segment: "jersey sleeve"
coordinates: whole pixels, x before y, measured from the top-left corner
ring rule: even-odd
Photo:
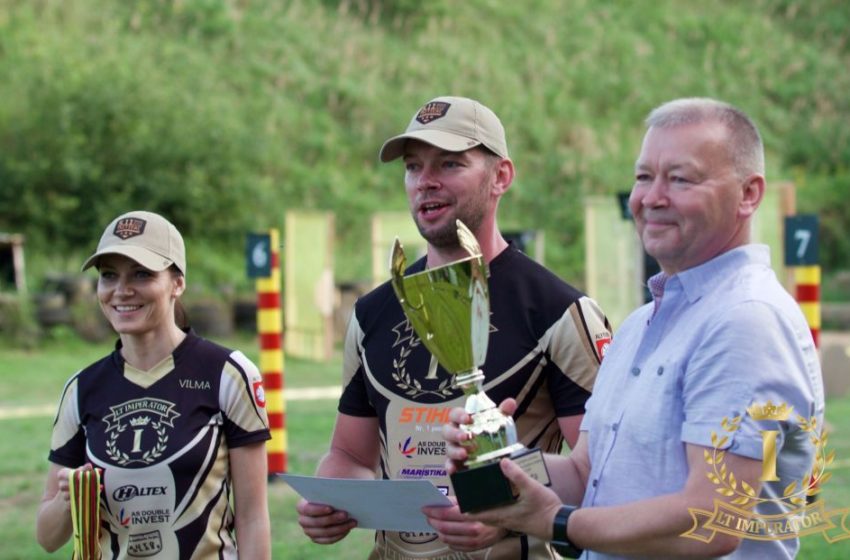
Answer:
[[[224,416],[224,431],[228,446],[232,448],[267,440],[271,438],[268,418],[265,406],[265,398],[261,375],[257,367],[240,352],[235,350],[227,359],[222,370],[219,398],[219,405]]]
[[[363,332],[358,321],[356,308],[349,321],[344,343],[342,393],[338,407],[339,412],[347,415],[363,417],[372,417],[377,416],[377,412],[369,399],[363,364],[360,355],[362,348]]]
[[[85,456],[86,450],[85,434],[80,421],[78,401],[78,374],[70,379],[65,385],[54,422],[51,440],[51,447],[48,459],[53,463],[71,468],[75,468],[84,464],[86,460]]]
[[[544,340],[546,344],[546,351],[550,359],[549,370],[547,378],[557,416],[561,417],[582,414],[584,410],[584,406],[592,391],[600,363],[611,340],[611,330],[607,319],[595,301],[588,297],[582,296],[574,302],[550,328]]]

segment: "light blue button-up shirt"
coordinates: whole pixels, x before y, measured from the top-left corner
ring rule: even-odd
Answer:
[[[748,244],[725,253],[701,265],[667,277],[659,305],[651,302],[632,313],[618,330],[602,364],[581,428],[587,431],[591,469],[582,507],[616,505],[681,491],[689,474],[685,443],[712,447],[711,432],[731,437],[722,447],[734,454],[761,460],[763,451],[761,430],[779,430],[777,469],[781,482],[764,484],[761,498],[779,498],[788,482],[802,479],[810,469],[815,449],[796,421],[797,415],[816,417],[822,426],[824,400],[819,360],[808,325],[796,302],[778,282],[770,266],[768,247]],[[744,541],[732,558],[793,558],[800,543],[793,539],[782,541]],[[788,422],[756,422],[746,413],[749,405],[769,401],[794,407]],[[730,435],[721,428],[721,419],[742,416],[741,427]],[[761,504],[755,511],[762,514],[784,512],[778,501]],[[611,558],[588,550],[584,558]]]

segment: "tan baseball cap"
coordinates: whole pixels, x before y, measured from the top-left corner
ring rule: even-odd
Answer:
[[[384,143],[380,151],[380,161],[389,162],[403,155],[405,143],[409,138],[422,141],[447,151],[458,152],[482,145],[503,158],[509,157],[503,126],[494,112],[479,102],[470,98],[445,96],[433,99],[420,108],[413,117],[404,133],[391,138]]]
[[[82,271],[96,265],[99,257],[108,254],[117,254],[126,256],[152,271],[162,271],[174,264],[184,275],[186,272],[184,243],[181,235],[174,225],[160,215],[146,211],[133,211],[124,214],[112,221],[103,233],[95,253],[84,262]]]

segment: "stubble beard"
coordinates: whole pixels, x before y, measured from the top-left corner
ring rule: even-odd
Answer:
[[[437,248],[444,249],[456,248],[460,246],[455,220],[451,220],[445,224],[435,229],[426,229],[416,220],[416,224],[421,236],[432,246]],[[462,221],[470,230],[474,232],[480,224],[481,220],[471,220],[467,217],[466,219],[460,216],[455,217]]]
[[[457,206],[453,218],[443,225],[436,228],[428,229],[420,223],[416,215],[414,213],[414,221],[421,235],[431,246],[441,249],[452,249],[460,247],[457,231],[456,220],[460,220],[473,234],[477,233],[484,220],[487,210],[487,185],[486,181],[479,186],[476,196]]]

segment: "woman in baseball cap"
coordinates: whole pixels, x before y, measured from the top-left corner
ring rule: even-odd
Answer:
[[[184,336],[182,330],[188,327],[188,320],[179,298],[185,288],[186,263],[184,242],[181,235],[174,225],[160,215],[145,211],[133,211],[115,218],[104,231],[95,252],[83,264],[82,271],[95,266],[99,271],[98,296],[102,311],[117,332],[121,333],[126,324],[135,320],[137,329],[150,331],[163,343],[168,340],[180,339]],[[169,275],[174,285],[152,300],[144,313],[133,313],[122,306],[122,314],[109,302],[116,296],[109,288],[115,276],[113,268],[115,264],[146,269],[164,279]],[[166,319],[173,315],[175,324],[171,325]],[[149,324],[153,319],[159,319],[161,323]],[[159,275],[168,269],[168,275]]]
[[[114,219],[104,231],[95,252],[83,263],[83,270],[93,267],[98,270],[97,295],[101,310],[119,336],[114,352],[70,377],[62,394],[51,440],[50,470],[37,520],[37,540],[48,552],[60,548],[74,534],[75,550],[80,543],[99,544],[103,558],[191,556],[236,559],[238,555],[253,558],[270,558],[270,534],[267,501],[267,464],[265,443],[270,437],[260,372],[244,355],[201,338],[185,325],[180,298],[185,289],[186,262],[183,238],[175,226],[159,214],[133,210]],[[93,470],[101,476],[102,497],[88,502],[69,481]],[[100,506],[100,523],[90,524],[87,530],[71,521],[81,508]]]

